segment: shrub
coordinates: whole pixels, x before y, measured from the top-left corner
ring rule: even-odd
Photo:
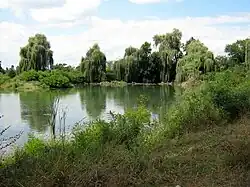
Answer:
[[[61,74],[62,73],[56,71],[52,71],[51,73],[45,75],[41,74],[39,78],[40,82],[50,87],[51,88],[66,88],[71,87],[71,85],[69,79],[65,76]]]
[[[37,72],[34,70],[29,70],[31,71],[24,72],[20,75],[20,79],[24,81],[38,81],[39,80],[39,76],[38,72]]]
[[[63,72],[64,76],[68,77],[71,83],[74,84],[83,84],[85,82],[85,78],[83,74],[79,71],[71,71],[69,72]]]
[[[0,73],[0,85],[3,84],[10,79],[10,77]]]
[[[7,74],[10,78],[14,78],[16,75],[16,74],[15,70],[11,68],[7,73]]]
[[[124,115],[117,114],[112,114],[112,119],[109,123],[104,121],[99,120],[95,122],[89,124],[89,126],[83,130],[80,128],[76,128],[74,132],[74,144],[86,153],[91,154],[97,154],[97,151],[101,151],[103,147],[107,144],[118,145],[126,145],[127,148],[134,146],[141,134],[145,126],[150,123],[150,113],[145,107],[141,106],[137,109],[131,109],[126,111]]]
[[[250,90],[249,84],[250,86],[250,80],[246,77],[244,73],[237,68],[236,70],[232,71],[228,71],[221,73],[216,74],[214,79],[212,82],[211,80],[209,84],[204,85],[204,88],[205,92],[209,93],[215,106],[221,109],[227,114],[230,119],[233,119],[237,117],[243,112],[249,109],[250,107],[250,102],[249,98]]]

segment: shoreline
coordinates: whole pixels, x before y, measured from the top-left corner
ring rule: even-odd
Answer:
[[[108,82],[92,83],[75,84],[70,87],[64,88],[50,88],[43,85],[39,82],[35,81],[26,82],[22,81],[20,82],[8,82],[1,85],[0,86],[0,91],[29,91],[46,90],[58,90],[74,88],[81,88],[87,86],[92,86],[111,87],[116,87],[135,86],[181,86],[181,84],[169,83],[129,83],[116,81],[112,82]]]

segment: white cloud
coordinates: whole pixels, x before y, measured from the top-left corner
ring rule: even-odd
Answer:
[[[0,61],[2,61],[4,67],[6,66],[15,65],[18,63],[19,59],[19,53],[20,47],[25,45],[27,42],[28,37],[35,34],[36,30],[33,28],[29,28],[23,25],[13,23],[9,22],[0,22]]]
[[[229,16],[207,17],[186,18],[170,19],[166,20],[156,19],[143,20],[137,21],[133,20],[127,21],[121,21],[120,19],[106,20],[96,17],[84,21],[88,28],[77,27],[83,22],[72,22],[72,24],[59,24],[46,25],[46,30],[44,25],[35,26],[31,27],[5,22],[0,23],[0,58],[9,65],[14,64],[18,61],[18,57],[20,46],[22,46],[26,43],[29,36],[39,30],[39,32],[46,31],[44,32],[51,43],[52,49],[54,52],[55,63],[59,63],[63,62],[75,65],[79,63],[81,56],[85,55],[90,46],[97,42],[99,43],[101,48],[106,54],[108,59],[114,59],[123,56],[124,50],[129,44],[139,48],[141,44],[146,41],[152,42],[153,35],[171,32],[173,28],[179,28],[183,33],[183,42],[192,36],[198,38],[208,46],[211,50],[217,54],[223,53],[225,45],[239,39],[249,37],[250,29],[250,18],[249,14],[240,14],[238,15]],[[74,34],[64,34],[63,29],[74,32]],[[57,34],[52,35],[52,32]]]
[[[94,10],[100,5],[103,0],[0,0],[0,8],[7,8],[11,9],[18,18],[22,18],[27,15],[31,16],[35,20],[41,22],[52,23],[56,22],[69,21],[80,19],[82,19],[82,16],[86,16]]]
[[[101,1],[102,0],[91,0],[83,2],[82,0],[66,0],[65,4],[63,6],[59,7],[50,8],[38,9],[32,9],[31,12],[31,16],[36,20],[40,22],[44,22],[63,21],[68,21],[75,20],[79,18],[83,15],[87,15],[88,13],[96,8],[100,5]]]
[[[25,8],[29,9],[32,8],[44,8],[49,7],[60,6],[64,4],[65,0],[0,0],[0,8]]]

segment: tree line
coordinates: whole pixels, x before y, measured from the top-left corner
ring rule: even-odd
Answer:
[[[74,72],[81,77],[81,81],[92,83],[107,81],[124,81],[130,83],[134,82],[141,83],[150,83],[171,82],[175,81],[180,82],[186,81],[190,78],[196,78],[205,73],[216,71],[221,71],[233,66],[241,64],[250,65],[250,39],[237,40],[235,43],[225,45],[225,56],[216,56],[199,40],[192,37],[184,43],[182,43],[182,32],[175,28],[170,32],[165,34],[161,34],[153,36],[153,46],[150,42],[145,42],[138,48],[131,46],[125,49],[124,54],[122,58],[114,61],[108,61],[105,55],[101,50],[98,44],[94,44],[80,60],[79,66],[75,67],[70,66],[65,63],[58,64],[54,64],[53,55],[50,43],[45,35],[41,34],[37,34],[29,38],[27,45],[20,48],[20,61],[15,69],[13,65],[5,70],[1,66],[0,61],[0,73],[7,74],[11,77],[13,77],[24,72],[35,71],[51,71],[58,70],[66,72]]]

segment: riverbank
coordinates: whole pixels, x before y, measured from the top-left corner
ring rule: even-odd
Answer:
[[[17,79],[11,79],[1,84],[0,85],[0,90],[25,91],[32,91],[47,90],[54,89],[52,90],[59,89],[64,89],[65,87],[59,88],[61,87],[55,88],[50,88],[49,86],[42,83],[38,81],[24,81]],[[170,86],[174,84],[170,83],[128,83],[121,81],[112,81],[110,82],[90,83],[89,83],[69,84],[66,88],[76,88],[86,86],[96,86],[111,87],[115,87],[134,86]]]
[[[114,115],[112,122],[97,121],[90,123],[88,127],[78,126],[74,130],[72,140],[62,140],[47,142],[32,137],[25,146],[3,161],[0,171],[0,186],[96,186],[174,186],[178,185],[183,186],[248,186],[250,178],[249,162],[250,152],[250,114],[250,82],[246,72],[229,70],[213,76],[210,80],[191,90],[186,90],[176,105],[172,106],[165,117],[165,122],[159,123],[150,121],[150,112],[142,104],[139,108],[126,111],[124,115]]]

